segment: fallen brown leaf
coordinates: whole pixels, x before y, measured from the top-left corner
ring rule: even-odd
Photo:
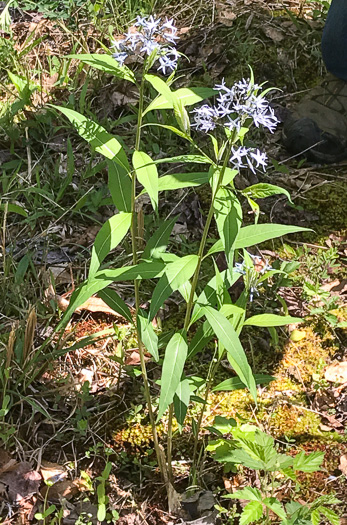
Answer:
[[[347,361],[341,361],[343,362],[333,364],[328,366],[325,371],[324,375],[326,380],[330,382],[342,384],[347,382]]]
[[[9,501],[12,503],[21,504],[25,498],[38,492],[42,478],[39,472],[32,470],[31,464],[28,462],[22,462],[17,464],[13,470],[1,474],[0,481],[7,486],[7,490]]]
[[[17,462],[13,459],[11,457],[4,449],[0,448],[0,475],[4,473],[14,469]]]
[[[340,460],[339,469],[346,477],[347,475],[347,454],[344,454],[346,455],[341,456]]]
[[[41,490],[41,495],[45,498],[48,490],[48,501],[59,502],[63,498],[70,500],[79,493],[88,491],[89,489],[86,482],[83,479],[79,478],[74,480],[68,480],[60,481],[49,487],[45,485]]]
[[[64,467],[56,463],[53,463],[43,460],[41,465],[40,472],[44,481],[46,482],[48,481],[54,484],[63,480],[67,477],[67,472]]]

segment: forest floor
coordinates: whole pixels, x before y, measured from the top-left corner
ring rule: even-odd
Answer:
[[[123,31],[138,12],[132,11],[115,21],[112,13],[100,14],[81,10],[69,18],[56,11],[10,9],[11,24],[0,26],[0,85],[1,245],[2,253],[0,315],[1,390],[0,429],[0,523],[97,523],[102,473],[109,461],[113,467],[105,482],[108,496],[108,522],[126,525],[184,523],[170,514],[155,460],[139,372],[140,364],[136,335],[131,325],[95,297],[77,311],[59,339],[53,332],[74,288],[85,278],[92,245],[99,228],[113,213],[107,186],[105,163],[48,104],[67,104],[94,119],[126,142],[132,140],[134,124],[130,107],[136,105],[138,95],[125,83],[86,69],[75,60],[63,58],[70,53],[93,53],[110,47],[111,35]],[[313,165],[284,151],[280,128],[261,141],[273,164],[264,176],[245,171],[235,179],[239,189],[264,180],[283,187],[290,192],[293,205],[282,195],[261,200],[261,217],[271,222],[309,227],[312,231],[261,244],[256,255],[271,263],[293,262],[293,271],[285,282],[276,281],[276,287],[265,287],[252,306],[253,315],[285,303],[289,315],[303,318],[302,324],[281,328],[274,335],[262,328],[253,328],[242,342],[253,370],[275,378],[258,389],[258,407],[245,389],[211,393],[200,439],[207,443],[215,416],[253,423],[273,437],[286,453],[325,452],[322,469],[300,476],[299,501],[310,503],[318,496],[331,494],[346,502],[347,450],[347,369],[346,362],[347,224],[345,207],[347,162],[329,166]],[[228,85],[248,76],[251,65],[256,82],[277,88],[271,102],[279,119],[284,119],[292,106],[325,76],[320,50],[320,38],[326,14],[314,3],[234,1],[164,7],[157,14],[176,18],[180,35],[178,48],[183,54],[176,86],[213,86],[224,78]],[[208,199],[204,189],[191,188],[170,193],[170,200],[163,199],[160,210],[163,216],[173,211],[180,216],[174,230],[174,244],[179,255],[191,253],[201,235]],[[223,496],[247,485],[257,486],[257,478],[250,468],[228,473],[205,451],[199,478],[204,490],[212,492],[218,506],[226,505]],[[189,424],[174,435],[174,469],[179,493],[187,488],[193,437]],[[183,315],[183,303],[175,294],[165,305],[156,321],[158,332],[175,326]],[[152,156],[178,155],[180,146],[174,139],[162,146],[160,133],[151,137]],[[188,371],[195,376],[205,375],[212,355],[209,346]],[[112,265],[122,265],[129,259],[129,249],[122,247],[111,254]],[[240,508],[231,505],[227,517],[219,516],[220,523],[239,523]],[[133,289],[121,283],[118,290],[130,309],[134,306]],[[149,361],[147,365],[156,396],[157,363]],[[218,382],[229,378],[232,372],[226,363],[216,378]],[[346,525],[347,508],[344,502],[334,507]],[[165,416],[157,429],[162,437],[168,432]],[[54,515],[37,517],[51,505],[55,505]],[[144,239],[153,226],[150,221],[142,226]],[[142,300],[149,301],[152,289],[144,287]],[[287,488],[285,482],[277,493],[285,500]],[[237,282],[230,293],[236,298],[240,292]],[[246,206],[243,214],[252,221],[253,215]],[[150,207],[144,199],[144,211]],[[196,520],[195,524],[213,523]]]

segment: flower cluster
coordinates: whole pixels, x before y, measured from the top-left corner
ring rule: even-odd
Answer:
[[[267,161],[267,157],[266,153],[262,152],[258,149],[252,148],[248,148],[241,145],[238,149],[232,148],[232,155],[230,159],[231,164],[237,169],[242,168],[249,167],[253,173],[255,173],[255,169],[262,168],[264,172],[266,171]]]
[[[230,88],[226,87],[224,79],[221,84],[214,86],[218,93],[216,100],[217,104],[213,106],[206,104],[193,110],[194,121],[190,127],[207,133],[214,130],[219,124],[231,130],[240,131],[241,128],[250,118],[256,127],[263,127],[273,132],[279,122],[268,102],[264,97],[262,91],[262,86],[253,83],[249,80],[243,80],[236,83]],[[265,171],[267,164],[267,155],[258,149],[241,146],[232,150],[232,154],[230,158],[231,163],[236,169],[249,167],[254,173],[256,169],[261,168]]]
[[[173,20],[167,20],[163,24],[160,19],[156,19],[152,16],[148,17],[142,17],[138,16],[134,25],[135,31],[128,31],[121,40],[114,41],[112,46],[116,51],[113,56],[121,66],[129,55],[142,54],[150,56],[155,50],[160,64],[158,70],[161,70],[164,74],[172,72],[177,66],[177,62],[179,55],[174,46],[177,39],[177,29],[173,24]]]
[[[226,87],[224,79],[221,84],[214,86],[218,92],[217,101],[217,105],[211,106],[206,104],[197,109],[193,110],[194,118],[195,122],[191,125],[198,130],[206,132],[213,130],[219,123],[232,130],[235,129],[239,131],[246,120],[250,118],[256,127],[263,127],[268,129],[273,132],[279,122],[268,102],[261,93],[261,86],[244,79],[230,88]]]

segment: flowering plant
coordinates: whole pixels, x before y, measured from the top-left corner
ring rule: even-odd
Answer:
[[[242,226],[242,208],[238,197],[244,195],[256,213],[259,207],[254,200],[278,193],[289,195],[283,188],[261,182],[238,193],[233,181],[240,169],[266,170],[267,156],[257,149],[245,146],[245,137],[252,125],[274,131],[277,120],[260,86],[255,84],[253,79],[240,81],[229,89],[224,82],[214,88],[190,88],[172,89],[174,74],[167,81],[148,72],[158,59],[161,73],[173,72],[179,55],[175,48],[177,32],[171,19],[163,23],[158,19],[137,17],[135,30],[116,42],[114,55],[72,55],[85,63],[139,85],[139,97],[136,132],[130,158],[119,141],[98,124],[77,112],[67,108],[57,107],[76,127],[80,135],[108,160],[110,194],[117,211],[100,229],[93,246],[88,278],[73,293],[69,306],[58,328],[65,326],[74,310],[96,292],[104,301],[133,325],[137,334],[144,390],[158,464],[168,491],[169,501],[172,510],[172,487],[174,480],[172,457],[173,417],[181,429],[190,422],[195,438],[191,473],[192,483],[196,483],[200,429],[210,390],[223,389],[222,384],[213,386],[216,370],[225,356],[242,383],[257,400],[256,380],[240,341],[240,332],[248,326],[276,327],[301,320],[289,316],[266,314],[247,317],[248,304],[254,299],[258,285],[277,272],[266,264],[258,272],[257,260],[245,250],[261,242],[304,229],[299,227],[273,224],[256,224]],[[158,227],[141,253],[137,240],[137,225],[136,200],[140,192],[147,192],[157,218],[160,192],[205,184],[210,185],[211,199],[198,252],[181,257],[168,251],[170,236],[177,218],[157,219]],[[143,130],[147,126],[159,126],[178,136],[182,144],[187,143],[196,153],[153,160],[144,149]],[[205,399],[194,397],[201,406],[197,420],[186,417],[195,387],[192,378],[185,375],[186,362],[204,349],[214,337],[218,340],[207,376],[199,387],[205,394]],[[178,289],[186,304],[184,321],[174,334],[162,334],[162,340],[166,342],[163,354],[152,322],[165,301]],[[108,254],[120,244],[130,230],[132,247],[132,265],[110,269],[104,262]],[[144,355],[147,351],[155,362],[161,363],[161,390],[158,405],[153,401]],[[202,261],[221,251],[225,253],[228,268],[221,273],[214,264],[214,274],[205,286],[200,286]],[[159,176],[158,165],[168,163],[204,164],[206,171]],[[125,280],[134,282],[135,316],[117,293],[114,283]],[[147,279],[157,279],[148,311],[141,309],[141,282]],[[168,411],[166,453],[160,445],[155,423]],[[178,125],[169,125],[147,118],[148,112],[172,111]],[[205,151],[199,145],[199,132],[208,133],[215,130],[220,125],[224,136],[219,140],[210,133],[211,147]],[[126,58],[133,53],[144,59],[140,74],[132,72],[126,65]],[[242,276],[246,287],[234,305],[228,290]],[[157,97],[145,108],[145,95],[147,83],[158,92]],[[219,238],[207,251],[212,220],[216,222]],[[204,104],[188,112],[187,108],[215,96],[215,104]],[[242,250],[244,263],[235,263]]]

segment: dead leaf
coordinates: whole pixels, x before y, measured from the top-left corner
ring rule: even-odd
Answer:
[[[140,364],[140,357],[138,349],[134,349],[136,350],[131,350],[128,352],[127,353],[125,361],[125,365],[132,366],[136,366]],[[149,361],[150,358],[148,354],[143,358],[145,358],[145,362]]]
[[[79,313],[83,310],[86,310],[92,312],[106,313],[107,314],[116,316],[120,317],[124,317],[123,316],[109,307],[101,298],[95,297],[91,297],[86,301],[78,308],[75,311],[75,313]]]
[[[81,478],[78,478],[74,480],[68,480],[60,481],[49,487],[45,485],[42,489],[41,492],[42,497],[45,497],[48,490],[48,500],[50,501],[57,502],[61,501],[61,498],[64,498],[68,500],[72,499],[74,496],[81,492],[85,492],[89,490],[87,483]]]
[[[337,279],[335,280],[324,284],[320,287],[325,291],[330,292],[336,295],[340,295],[346,293],[347,291],[347,279],[345,279],[341,281]]]
[[[346,455],[341,456],[340,460],[339,469],[346,477],[347,475],[347,454],[344,454]]]
[[[337,383],[342,384],[347,382],[347,361],[341,361],[343,362],[333,364],[328,366],[325,371],[324,375],[326,380],[333,383]]]
[[[233,25],[233,21],[238,17],[235,11],[236,7],[236,3],[235,0],[226,0],[225,2],[221,1],[216,1],[216,9],[217,17],[218,21],[227,27],[231,27]]]
[[[276,28],[272,26],[268,25],[262,28],[266,36],[275,42],[279,42],[283,40],[285,37],[285,36],[282,31],[277,28]]]
[[[11,458],[11,457],[4,449],[0,448],[0,475],[6,472],[10,471],[14,469],[16,464],[16,460]]]
[[[28,462],[22,462],[17,464],[13,470],[1,474],[0,478],[0,482],[4,483],[8,487],[7,491],[9,499],[11,503],[21,504],[24,499],[38,492],[42,478],[39,472],[32,470],[31,464]]]
[[[45,482],[49,481],[53,484],[64,480],[67,476],[67,472],[64,467],[56,463],[53,463],[43,460],[41,464],[40,472]]]

